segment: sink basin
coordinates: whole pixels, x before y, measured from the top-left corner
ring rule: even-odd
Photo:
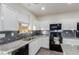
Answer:
[[[35,38],[31,37],[26,37],[28,38],[23,38],[23,41],[29,41]]]

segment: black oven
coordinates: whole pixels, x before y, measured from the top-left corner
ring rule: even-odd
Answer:
[[[77,30],[79,30],[79,23],[77,23]]]
[[[77,26],[76,37],[79,38],[79,23],[77,23]]]
[[[50,39],[49,44],[49,49],[55,51],[63,52],[60,44],[62,43],[62,35],[60,31],[58,30],[61,30],[61,24],[50,24],[50,37],[49,41]],[[58,43],[57,44],[57,42],[58,42]]]
[[[50,24],[50,30],[61,30],[61,24]]]
[[[76,31],[76,37],[79,38],[79,31]]]

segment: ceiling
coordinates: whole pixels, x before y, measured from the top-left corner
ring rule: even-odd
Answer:
[[[30,11],[37,16],[43,16],[48,15],[61,13],[73,11],[78,11],[79,9],[79,3],[75,3],[69,4],[71,3],[67,4],[69,3],[23,3],[22,5],[28,9]],[[45,7],[45,10],[41,10],[41,7]]]

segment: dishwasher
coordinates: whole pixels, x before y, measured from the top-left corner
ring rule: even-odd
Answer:
[[[29,55],[29,44],[26,45],[12,52],[12,55]]]

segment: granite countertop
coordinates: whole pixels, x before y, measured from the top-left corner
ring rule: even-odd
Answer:
[[[27,44],[28,44],[33,41],[37,39],[37,38],[44,37],[48,37],[44,35],[40,35],[38,36],[34,36],[33,35],[34,39],[27,41],[22,40],[24,39],[19,40],[6,44],[0,45],[0,54],[6,54],[11,52]]]
[[[0,53],[5,54],[6,54],[15,50],[29,43],[35,39],[28,41],[26,41],[20,40],[6,44],[2,45],[0,45]]]
[[[63,38],[63,44],[75,45],[79,45],[79,38]]]

